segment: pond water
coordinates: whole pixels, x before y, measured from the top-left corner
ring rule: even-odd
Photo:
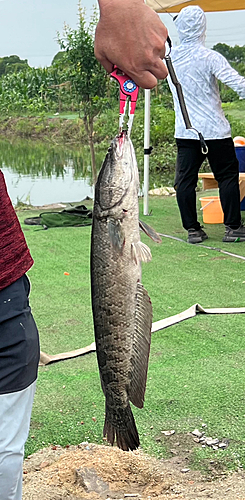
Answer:
[[[36,205],[41,205],[59,202],[77,202],[81,201],[88,196],[93,199],[94,193],[91,171],[90,160],[90,153],[88,148],[67,148],[60,146],[53,146],[46,143],[38,143],[25,140],[17,142],[0,141],[0,168],[4,174],[9,195],[14,205],[19,201]],[[96,156],[97,165],[101,165],[104,156],[104,152],[98,152]]]
[[[90,151],[88,147],[68,147],[27,140],[20,140],[12,142],[5,140],[0,140],[0,168],[4,174],[9,194],[14,205],[20,202],[38,206],[55,203],[64,202],[79,202],[83,200],[87,197],[94,198],[94,191],[90,161]],[[151,173],[150,178],[150,189],[163,185],[173,185],[173,174],[162,171]],[[105,148],[95,148],[96,160],[98,172],[106,154]],[[143,194],[143,170],[140,173],[140,184],[141,182],[140,194]]]

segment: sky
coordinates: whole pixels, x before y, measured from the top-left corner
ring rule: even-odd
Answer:
[[[68,24],[72,28],[76,28],[78,19],[77,15],[78,9],[78,0],[0,0],[0,57],[14,54],[18,55],[21,59],[27,59],[29,64],[36,67],[42,67],[50,65],[55,54],[60,50],[56,40],[57,36],[57,31],[62,32],[64,23]],[[210,48],[217,43],[226,43],[231,46],[236,45],[245,45],[245,10],[241,11],[234,11],[223,13],[207,13],[207,31],[206,46]],[[175,27],[170,14],[162,14],[160,17],[169,30],[169,34],[174,44],[178,44],[178,39]],[[82,0],[82,5],[86,8],[88,18],[93,11],[93,5],[96,5],[96,0]]]

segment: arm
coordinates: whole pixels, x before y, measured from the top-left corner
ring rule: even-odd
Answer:
[[[100,19],[96,29],[95,42],[95,56],[110,74],[115,64],[133,79],[135,83],[144,88],[153,88],[157,83],[157,79],[164,79],[167,75],[167,70],[165,65],[162,60],[165,54],[165,44],[167,36],[167,30],[157,14],[144,3],[144,0],[98,0],[100,11]]]
[[[214,55],[212,59],[212,72],[216,78],[234,90],[241,97],[245,100],[245,78],[238,73],[235,69],[231,67],[227,60],[220,54],[214,51],[212,51]]]

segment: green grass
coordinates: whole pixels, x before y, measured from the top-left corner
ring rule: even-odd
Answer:
[[[143,449],[149,453],[161,457],[169,456],[168,442],[160,431],[173,428],[180,437],[206,423],[206,436],[230,439],[228,450],[216,452],[196,446],[192,453],[192,467],[204,468],[207,461],[214,458],[225,469],[234,469],[245,464],[245,315],[200,315],[153,334],[144,410],[133,409]],[[49,354],[76,349],[90,344],[93,340],[89,269],[90,227],[50,229],[46,231],[22,225],[36,265],[28,273],[32,283],[31,304],[40,333],[41,349]],[[152,300],[155,321],[178,313],[197,302],[206,307],[240,307],[245,305],[245,262],[218,252],[166,238],[158,246],[142,234],[142,240],[152,248],[152,262],[143,265],[142,280]],[[101,444],[104,416],[104,397],[101,389],[95,353],[40,368],[30,433],[26,448],[26,455],[49,444],[74,444],[86,440]],[[175,197],[162,198],[150,198],[151,217],[140,216],[161,233],[172,235],[186,240],[186,233],[182,228]],[[205,244],[245,256],[245,243],[226,244],[222,242],[225,227],[221,224],[205,225],[209,238]],[[30,216],[29,212],[20,212],[20,220]],[[208,196],[211,192],[199,192],[197,198]]]
[[[79,114],[76,112],[77,113],[69,112],[62,112],[58,113],[58,116],[57,113],[53,114],[55,113],[49,114],[48,112],[47,117],[50,118],[57,118],[57,115],[59,118],[73,120],[77,120],[79,118]]]
[[[244,101],[240,100],[239,101],[235,101],[222,104],[222,107],[226,115],[236,119],[238,120],[245,125],[245,105]],[[243,134],[240,135],[245,135],[245,130]]]

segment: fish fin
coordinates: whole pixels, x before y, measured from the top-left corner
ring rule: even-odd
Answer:
[[[147,292],[141,283],[137,283],[136,309],[135,318],[135,328],[131,363],[132,365],[131,380],[129,392],[129,399],[137,408],[142,408],[144,404],[144,397],[146,385],[151,338],[152,316],[152,306],[150,298]]]
[[[108,222],[108,228],[110,240],[112,244],[113,247],[117,250],[123,251],[122,250],[125,243],[125,237],[120,221],[115,221],[114,219],[110,218]]]
[[[149,262],[152,258],[151,251],[149,247],[147,245],[140,241],[139,240],[136,244],[132,243],[131,247],[131,251],[132,257],[136,264],[138,264],[140,262]]]
[[[113,446],[115,439],[119,448],[125,451],[134,450],[138,448],[140,443],[139,441],[139,437],[134,418],[132,411],[129,404],[126,408],[121,408],[113,416],[114,423],[111,422],[111,413],[110,409],[106,406],[106,412],[104,428],[103,432],[103,436],[106,437],[107,441]]]
[[[139,225],[141,230],[145,232],[146,235],[150,237],[153,241],[157,243],[161,243],[162,241],[162,240],[159,235],[155,230],[155,229],[148,225],[146,222],[139,220]]]
[[[137,253],[136,246],[134,243],[132,243],[131,248],[132,259],[133,259],[136,265],[138,265],[139,261]]]

